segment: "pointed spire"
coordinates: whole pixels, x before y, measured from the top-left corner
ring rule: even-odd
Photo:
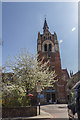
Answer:
[[[47,24],[46,17],[45,19],[43,29],[45,33],[45,29],[47,28],[48,30],[49,28]]]

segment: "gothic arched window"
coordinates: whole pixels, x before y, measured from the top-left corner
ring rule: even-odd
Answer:
[[[52,46],[53,45],[49,44],[49,51],[52,51]]]
[[[45,44],[44,47],[44,51],[47,51],[47,44]]]

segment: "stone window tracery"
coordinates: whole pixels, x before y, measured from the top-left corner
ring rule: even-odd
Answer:
[[[43,42],[42,45],[42,52],[46,52],[44,51],[49,52],[55,52],[55,47],[52,41],[48,40],[47,40]]]
[[[53,45],[49,44],[49,51],[52,51],[52,46]]]

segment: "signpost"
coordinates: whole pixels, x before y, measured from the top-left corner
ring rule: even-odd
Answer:
[[[41,85],[40,81],[38,81],[37,86],[37,90],[39,97],[39,116],[40,114],[40,95],[41,89]]]

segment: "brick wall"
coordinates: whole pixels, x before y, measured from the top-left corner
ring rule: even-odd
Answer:
[[[2,118],[16,117],[26,117],[37,116],[37,106],[33,106],[31,107],[24,107],[10,108],[2,108]]]

